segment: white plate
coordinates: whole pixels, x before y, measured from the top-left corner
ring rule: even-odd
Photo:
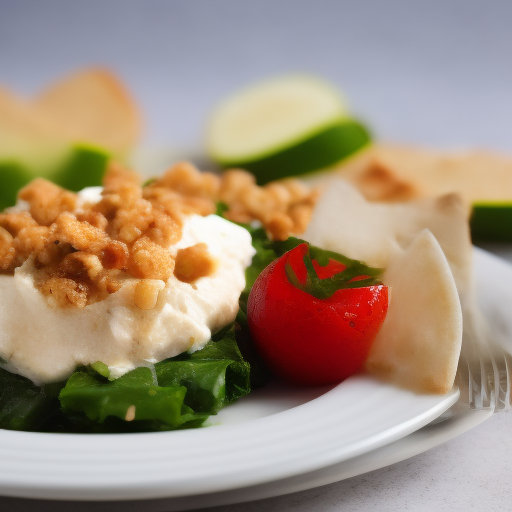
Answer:
[[[437,446],[475,427],[494,414],[488,411],[469,411],[440,423],[432,423],[399,440],[354,458],[307,473],[263,484],[228,491],[161,500],[154,500],[138,502],[108,502],[105,508],[109,512],[172,512],[189,510],[205,507],[219,506],[269,498],[306,490],[340,481],[379,469],[412,457]],[[67,508],[58,508],[59,503],[54,501],[45,510],[54,512],[65,511]],[[102,512],[97,503],[94,508],[98,512]],[[36,512],[44,512],[39,507]]]
[[[358,375],[333,388],[313,389],[271,385],[250,395],[224,410],[211,420],[215,425],[205,429],[160,433],[113,435],[63,435],[0,431],[0,494],[21,497],[87,500],[136,499],[185,496],[230,490],[262,484],[316,470],[363,454],[401,438],[422,427],[438,416],[456,401],[458,394],[456,390],[445,396],[420,396],[382,383],[368,376]],[[149,173],[175,158],[172,154],[151,150],[146,154],[141,154],[137,167]],[[148,155],[156,162],[153,166]]]
[[[457,399],[457,392],[444,396],[420,396],[386,385],[364,376],[356,376],[330,390],[316,390],[270,387],[255,393],[224,411],[216,420],[222,419],[224,424],[203,429],[165,433],[126,435],[60,435],[0,431],[0,495],[82,500],[174,498],[174,509],[200,505],[199,494],[216,493],[217,498],[206,502],[211,505],[269,496],[305,489],[369,471],[411,456],[440,443],[480,422],[484,417],[461,418],[458,424],[428,427],[401,441],[396,441],[427,424]],[[477,284],[487,312],[511,328],[504,306],[511,298],[507,287],[502,285],[512,274],[512,267],[483,251],[477,251],[475,260]]]
[[[242,422],[236,413],[236,424],[229,425],[229,414],[225,415],[224,424],[203,429],[158,433],[117,435],[78,435],[46,434],[0,431],[0,494],[16,496],[87,500],[172,497],[226,490],[258,484],[307,472],[365,453],[413,432],[438,416],[455,402],[458,396],[457,389],[445,396],[427,395],[420,396],[382,383],[367,376],[355,376],[307,403],[266,416]],[[256,416],[269,413],[256,393],[230,408],[235,411],[238,404],[250,412],[250,401],[256,402]],[[289,402],[290,389],[277,393],[277,410]],[[293,399],[300,402],[302,390],[296,390]],[[276,400],[269,400],[270,408],[276,410]]]

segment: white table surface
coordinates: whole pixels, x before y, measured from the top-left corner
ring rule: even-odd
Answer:
[[[284,72],[303,71],[321,74],[344,89],[355,112],[368,122],[379,138],[442,147],[484,147],[512,153],[512,1],[436,0],[412,2],[405,0],[320,1],[176,1],[90,0],[81,3],[62,0],[0,0],[0,83],[29,95],[59,75],[92,63],[113,68],[124,79],[140,103],[146,117],[146,143],[178,147],[199,147],[207,114],[217,99],[252,81]],[[467,433],[414,458],[374,472],[312,490],[256,502],[215,508],[227,512],[321,512],[346,510],[351,512],[512,510],[512,414],[499,413]],[[56,503],[0,498],[0,511],[122,511],[122,506]],[[512,261],[512,247],[494,246],[488,248]],[[162,503],[157,508],[145,506],[141,510],[166,510]]]

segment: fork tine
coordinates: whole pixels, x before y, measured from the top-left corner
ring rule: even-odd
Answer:
[[[509,353],[505,352],[505,359],[507,371],[507,386],[506,390],[504,404],[505,402],[505,410],[511,410],[512,406],[512,394],[511,390],[512,386],[512,357]]]
[[[491,339],[487,339],[485,343],[478,342],[472,337],[462,348],[458,365],[455,384],[459,387],[460,395],[459,400],[447,411],[432,423],[439,423],[468,410],[481,410],[496,411],[512,409],[512,356],[506,353],[502,348]]]
[[[471,341],[463,345],[463,349],[461,353],[461,362],[466,362],[459,367],[462,372],[462,379],[460,388],[461,394],[460,401],[464,401],[471,409],[484,410],[494,410],[496,403],[496,369],[489,348],[485,345]],[[467,366],[467,377],[466,379],[464,371]]]
[[[481,405],[481,409],[490,409],[494,410],[496,406],[496,400],[497,390],[499,390],[499,385],[496,376],[497,372],[496,365],[488,347],[484,347],[480,355],[480,371],[481,393],[482,400]]]
[[[496,411],[505,410],[510,410],[511,406],[511,394],[510,389],[512,380],[512,376],[511,372],[512,368],[512,357],[501,349],[496,348],[495,350],[494,361],[496,366],[495,375],[497,394],[496,407]]]
[[[457,403],[458,406],[467,405],[468,409],[472,399],[471,371],[467,359],[463,353],[460,354],[459,361],[456,376],[456,383],[459,389],[460,394],[459,399]]]

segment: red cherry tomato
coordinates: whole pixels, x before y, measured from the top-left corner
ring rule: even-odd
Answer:
[[[248,301],[248,321],[251,334],[257,349],[274,374],[286,380],[302,384],[322,385],[341,381],[359,370],[367,357],[373,342],[385,318],[388,307],[388,288],[383,285],[339,289],[328,299],[319,299],[291,284],[286,274],[286,264],[290,264],[300,282],[305,282],[307,272],[303,259],[308,250],[307,244],[301,244],[272,263],[260,274],[251,291]],[[340,263],[331,259],[324,268],[312,261],[319,278],[324,279],[340,272],[346,268]]]

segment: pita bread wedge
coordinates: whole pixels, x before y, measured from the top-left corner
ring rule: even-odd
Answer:
[[[382,281],[391,286],[391,298],[386,329],[368,366],[369,370],[411,389],[422,392],[445,392],[452,387],[462,340],[461,302],[468,325],[472,324],[475,308],[472,298],[472,249],[468,226],[468,212],[461,200],[454,195],[403,203],[375,203],[367,201],[353,186],[339,178],[330,182],[313,213],[311,221],[303,237],[312,244],[344,254],[350,258],[362,260],[371,265],[387,269]],[[401,310],[407,312],[402,319]]]
[[[512,201],[512,157],[482,150],[450,152],[436,151],[413,147],[376,144],[337,168],[336,173],[353,183],[367,199],[374,201],[405,201],[420,197],[432,197],[457,192],[467,204],[485,201],[491,202]]]
[[[59,135],[53,128],[53,122],[48,116],[35,116],[30,102],[7,89],[0,87],[0,157],[4,159],[8,157],[17,157],[26,153],[28,147],[35,148],[40,152],[49,146],[52,147],[58,145]]]
[[[447,393],[452,387],[456,373],[462,338],[462,314],[456,286],[447,261],[438,243],[430,231],[425,230],[416,237],[408,248],[401,254],[393,258],[382,278],[383,282],[391,288],[391,296],[389,309],[384,323],[376,338],[366,364],[366,369],[372,373],[414,391],[431,393]]]
[[[71,75],[54,84],[33,99],[32,105],[35,115],[51,119],[53,126],[68,142],[85,142],[99,145],[117,154],[125,154],[134,147],[141,133],[141,117],[134,102],[119,80],[111,73],[102,69],[88,69]]]
[[[459,197],[453,194],[435,198],[423,198],[416,201],[404,203],[377,203],[367,201],[352,185],[341,179],[334,179],[330,181],[316,207],[304,236],[312,244],[342,253],[351,258],[362,260],[373,266],[386,268],[393,257],[408,247],[414,238],[425,229],[429,229],[440,244],[448,260],[460,293],[466,293],[470,286],[472,267],[472,250],[468,222],[469,212]]]
[[[62,141],[60,135],[54,130],[51,119],[43,116],[35,116],[30,102],[10,91],[0,87],[0,207],[11,205],[15,200],[17,189],[25,184],[31,179],[31,169],[37,169],[39,175],[46,175],[62,161],[66,158],[69,151],[69,144]]]
[[[124,87],[114,75],[102,69],[90,69],[76,73],[57,82],[34,98],[24,98],[0,86],[0,158],[20,158],[24,160],[28,154],[36,155],[38,159],[45,154],[52,154],[76,143],[83,143],[96,145],[122,157],[135,147],[141,132],[141,118],[135,104]]]

